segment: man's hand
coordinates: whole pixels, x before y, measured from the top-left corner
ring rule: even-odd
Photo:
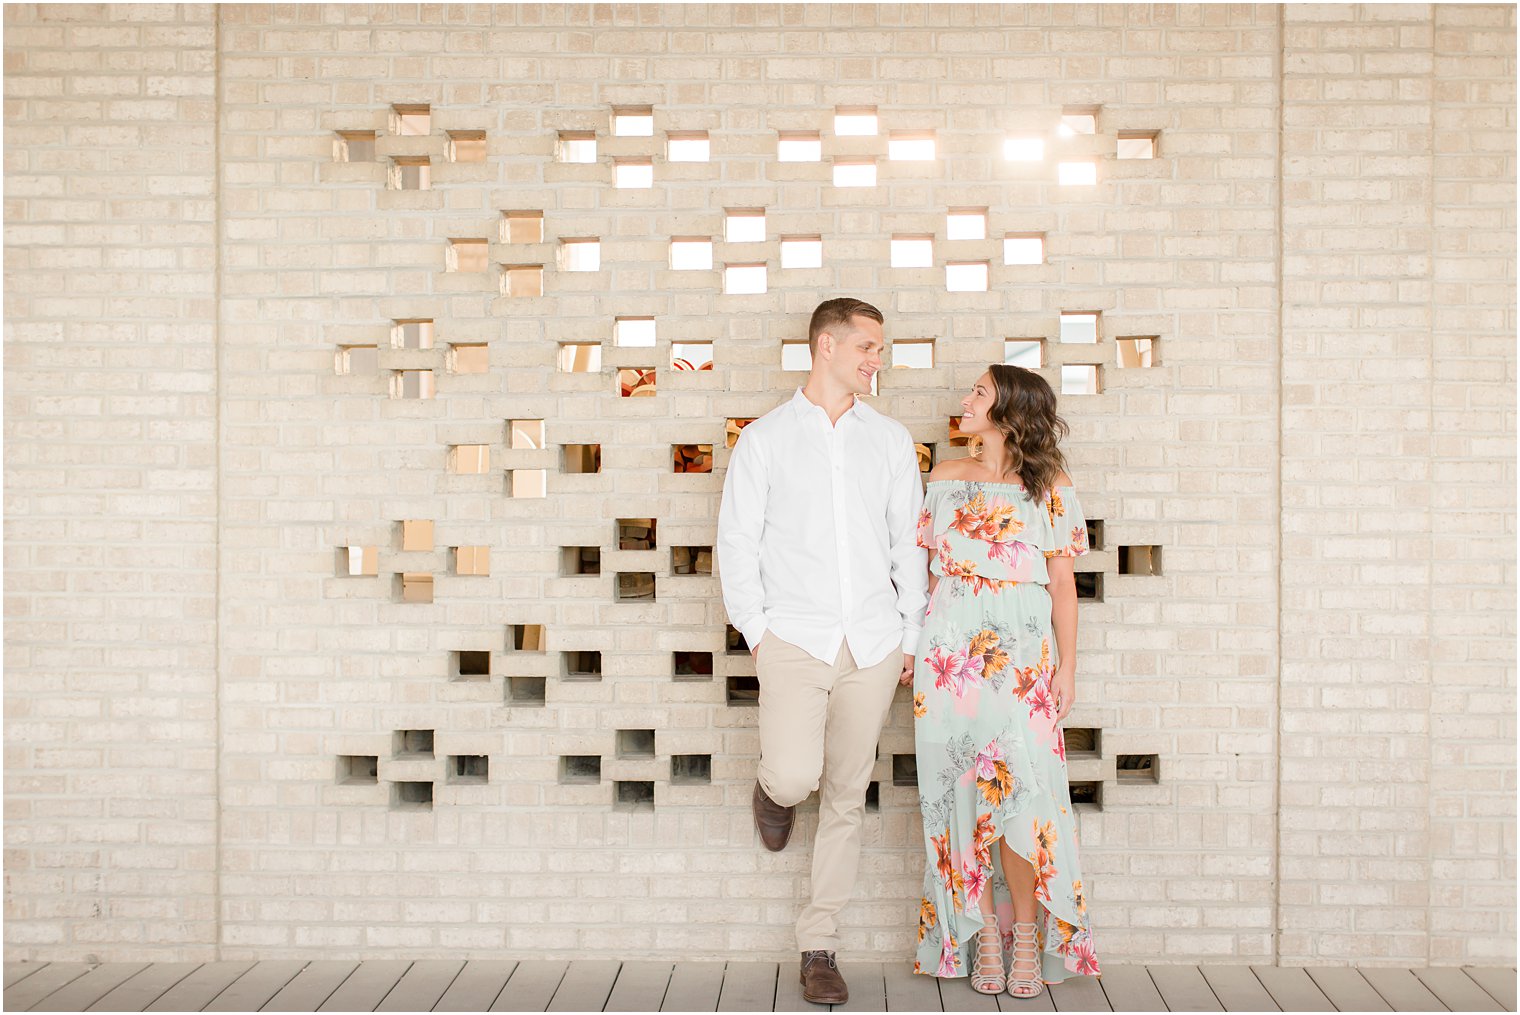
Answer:
[[[911,653],[904,653],[902,670],[899,679],[900,686],[910,686],[913,680],[915,665],[915,656]]]

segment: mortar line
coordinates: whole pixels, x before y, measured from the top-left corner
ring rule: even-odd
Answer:
[[[1285,4],[1277,4],[1278,47],[1276,51],[1278,95],[1278,118],[1276,136],[1276,242],[1275,261],[1277,300],[1275,409],[1277,418],[1277,452],[1274,456],[1274,476],[1277,510],[1273,549],[1276,595],[1277,656],[1275,665],[1273,758],[1274,762],[1273,800],[1274,832],[1271,860],[1272,906],[1271,960],[1274,967],[1281,963],[1282,907],[1283,888],[1281,872],[1283,775],[1282,730],[1283,720],[1284,598],[1283,581],[1284,505],[1283,462],[1285,443],[1283,401],[1284,379],[1284,256],[1284,115],[1286,98],[1285,77]]]

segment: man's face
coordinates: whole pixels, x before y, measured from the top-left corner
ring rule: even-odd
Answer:
[[[828,349],[826,368],[830,376],[854,394],[867,394],[871,389],[872,378],[881,367],[884,341],[882,324],[868,317],[853,316],[847,325],[831,329],[819,336],[819,350],[822,355]]]

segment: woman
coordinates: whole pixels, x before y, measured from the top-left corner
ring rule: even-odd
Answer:
[[[980,454],[939,464],[930,475],[917,539],[931,554],[930,600],[913,681],[918,777],[928,860],[921,903],[915,971],[947,978],[969,975],[977,991],[1031,997],[1072,974],[1097,975],[1098,968],[1077,861],[1076,824],[1069,797],[1061,721],[1074,703],[1077,608],[1072,560],[1088,551],[1086,525],[1057,443],[1068,432],[1049,384],[1032,371],[992,364],[962,403],[961,432],[980,439]],[[1012,949],[1009,971],[1004,975],[1003,948]],[[998,909],[1009,933],[1000,937]],[[994,894],[1012,896],[994,907]]]

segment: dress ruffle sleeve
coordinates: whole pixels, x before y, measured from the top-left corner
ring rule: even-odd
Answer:
[[[1078,557],[1090,552],[1086,520],[1075,490],[1073,486],[1059,486],[1052,489],[1044,499],[1045,516],[1049,526],[1049,542],[1041,548],[1045,557]]]

